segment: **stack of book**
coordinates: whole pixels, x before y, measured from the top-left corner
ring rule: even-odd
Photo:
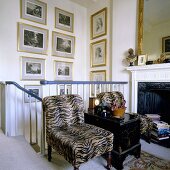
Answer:
[[[144,114],[151,119],[153,120],[151,121],[160,121],[160,115],[156,114]]]
[[[170,136],[170,125],[168,125],[168,123],[161,121],[153,121],[154,123],[153,127],[154,126],[152,131],[151,132],[152,137],[157,140],[159,140],[168,139]]]

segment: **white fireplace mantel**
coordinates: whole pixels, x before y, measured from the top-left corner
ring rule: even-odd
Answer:
[[[170,63],[166,63],[162,64],[156,64],[140,66],[130,66],[125,69],[131,72],[131,84],[131,111],[133,112],[137,112],[137,108],[138,90],[138,82],[170,82]]]

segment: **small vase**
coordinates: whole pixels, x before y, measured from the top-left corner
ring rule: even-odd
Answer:
[[[116,117],[120,118],[124,117],[125,109],[126,108],[117,108],[119,109],[115,109],[112,113],[114,117]]]

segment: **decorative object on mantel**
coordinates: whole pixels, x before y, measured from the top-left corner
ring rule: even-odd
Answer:
[[[154,64],[157,64],[164,63],[164,62],[166,59],[166,54],[164,53],[162,53],[158,59],[154,61]]]
[[[141,54],[143,55],[139,55],[138,58],[138,65],[145,65],[146,64],[146,60],[147,56],[146,54]]]
[[[126,60],[131,64],[128,66],[134,66],[134,63],[137,59],[137,55],[134,55],[134,50],[131,48],[128,50],[129,56],[126,57]]]

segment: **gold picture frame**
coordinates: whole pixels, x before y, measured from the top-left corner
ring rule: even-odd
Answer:
[[[168,37],[163,37],[162,40],[162,53],[166,53],[164,54],[169,55],[170,53],[170,36],[166,36]]]
[[[101,10],[97,12],[92,15],[91,16],[91,39],[93,39],[103,36],[107,34],[107,8],[105,8],[101,9]]]
[[[38,0],[20,0],[20,15],[22,19],[24,19],[38,23],[46,25],[47,21],[47,4]]]
[[[56,59],[54,62],[54,68],[55,80],[60,80],[69,81],[73,80],[73,62],[57,61]]]
[[[18,51],[32,53],[38,54],[47,55],[48,45],[48,31],[49,30],[38,27],[26,24],[20,23],[18,23]]]
[[[21,59],[21,80],[45,80],[45,59],[39,58],[35,58],[22,56]]]
[[[52,55],[55,56],[70,58],[74,58],[75,48],[75,37],[73,36],[68,35],[53,31],[52,34]]]
[[[90,80],[93,81],[106,81],[106,70],[98,70],[96,71],[91,71],[90,74]],[[91,85],[91,96],[96,96],[96,94],[98,94],[102,91],[103,91],[104,86],[99,84],[95,84],[97,85]]]
[[[102,40],[94,42],[95,43],[91,43],[91,67],[104,66],[106,66],[106,45],[107,41],[106,39],[102,39]]]
[[[74,14],[69,12],[56,7],[55,8],[55,28],[60,29],[66,31],[72,32],[73,34],[74,26]]]

